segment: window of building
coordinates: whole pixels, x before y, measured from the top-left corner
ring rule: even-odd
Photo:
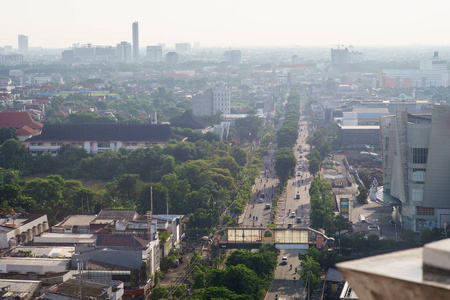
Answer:
[[[415,188],[411,189],[411,200],[414,202],[422,202],[423,200],[423,189],[413,189]]]
[[[387,152],[389,145],[389,137],[386,137],[385,140],[385,149]]]
[[[414,163],[421,164],[425,164],[427,163],[428,149],[429,148],[412,148],[412,162]]]
[[[434,208],[424,207],[420,206],[416,206],[416,215],[428,215],[430,216],[434,215]]]
[[[104,143],[106,142],[100,143],[99,141],[98,146],[98,148],[110,148],[110,143]]]
[[[56,146],[58,144],[55,142],[53,142],[52,141],[51,146]]]
[[[418,168],[413,168],[412,179],[413,183],[417,183],[421,184],[425,183],[426,169]]]
[[[36,146],[38,144],[36,143],[31,143],[31,146]]]
[[[137,143],[131,143],[131,146],[137,146]]]

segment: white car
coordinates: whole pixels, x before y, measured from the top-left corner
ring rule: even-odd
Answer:
[[[296,213],[295,212],[291,212],[290,214],[290,218],[295,218],[296,217]]]
[[[285,265],[288,263],[288,258],[287,257],[283,257],[281,262],[284,266]]]
[[[259,201],[259,203],[263,203],[264,202],[263,198],[260,198]]]

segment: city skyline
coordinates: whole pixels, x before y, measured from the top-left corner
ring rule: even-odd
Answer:
[[[241,1],[233,0],[225,3],[205,0],[158,2],[135,1],[127,6],[117,3],[101,0],[95,2],[83,0],[77,2],[48,0],[41,2],[23,0],[3,4],[5,11],[10,11],[0,21],[1,34],[0,45],[12,45],[17,48],[17,35],[22,34],[30,37],[30,47],[67,48],[77,43],[86,44],[115,45],[121,41],[132,41],[132,34],[130,26],[135,20],[139,22],[139,40],[140,48],[159,43],[165,43],[171,46],[178,42],[198,42],[205,47],[234,47],[303,45],[308,46],[330,46],[339,44],[378,45],[427,45],[448,44],[442,38],[450,27],[450,22],[444,14],[450,7],[450,3],[439,3],[439,9],[426,10],[422,7],[410,5],[405,1],[393,1],[380,0],[370,6],[365,2],[350,0],[337,2],[329,0],[305,3],[291,0],[283,0],[275,6],[269,1]]]

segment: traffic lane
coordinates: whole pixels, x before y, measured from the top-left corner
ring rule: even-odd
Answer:
[[[246,213],[246,215],[243,221],[243,225],[247,227],[253,226],[257,227],[261,226],[265,226],[268,224],[270,217],[270,213],[271,209],[267,209],[265,205],[269,204],[271,208],[271,200],[266,199],[261,203],[258,201],[249,205],[248,206]]]
[[[281,250],[278,259],[278,265],[275,274],[273,282],[267,294],[266,299],[274,300],[277,294],[279,298],[285,298],[289,299],[292,297],[296,298],[300,297],[303,289],[302,287],[301,280],[299,280],[299,274],[301,267],[301,262],[298,258],[299,250]],[[280,263],[283,257],[288,257],[288,263],[284,265]],[[297,268],[297,273],[295,273],[295,268]],[[295,277],[295,284],[293,278]],[[292,269],[290,266],[292,263]]]

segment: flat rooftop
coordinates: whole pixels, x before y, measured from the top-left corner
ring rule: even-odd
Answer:
[[[11,252],[11,256],[16,257],[16,255],[21,255],[21,253],[26,252],[31,253],[32,257],[37,257],[60,258],[71,258],[75,251],[75,247],[69,247],[36,246],[20,246],[22,247],[17,247]]]
[[[98,216],[94,215],[73,215],[68,217],[63,221],[56,225],[57,226],[69,227],[76,226],[89,226],[89,224]]]
[[[349,283],[361,299],[389,299],[395,300],[408,299],[448,299],[450,294],[450,239],[445,239],[440,241],[428,244],[421,248],[417,248],[340,263],[336,265],[337,269]]]
[[[379,130],[380,128],[380,126],[378,125],[366,125],[362,126],[341,126],[341,129],[344,130]]]
[[[65,266],[72,260],[70,259],[48,258],[36,258],[24,257],[26,258],[18,257],[3,257],[5,258],[0,258],[0,265],[5,265],[28,266]]]

